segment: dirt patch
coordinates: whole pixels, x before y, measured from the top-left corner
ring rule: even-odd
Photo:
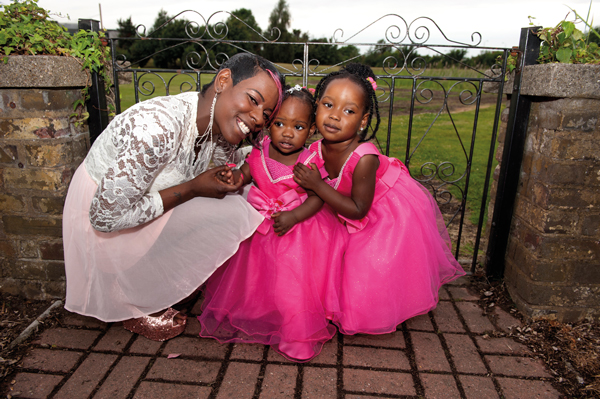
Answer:
[[[48,309],[55,300],[39,301],[33,301],[25,300],[21,298],[0,293],[0,381],[4,381],[3,385],[8,382],[5,377],[12,374],[15,370],[17,364],[27,351],[28,340],[12,349],[8,346],[39,316],[47,309]],[[41,323],[43,328],[47,325],[53,325],[57,321],[52,316]],[[1,385],[0,392],[6,387]]]
[[[541,320],[535,321],[527,320],[516,309],[502,281],[489,282],[481,273],[471,277],[472,289],[480,295],[479,303],[485,311],[491,311],[496,306],[500,307],[522,321],[523,326],[512,330],[507,334],[498,334],[502,336],[511,337],[522,344],[527,345],[535,357],[543,361],[553,376],[553,385],[561,391],[566,393],[566,398],[592,399],[600,398],[600,322],[583,321],[576,323],[562,323],[551,320]]]

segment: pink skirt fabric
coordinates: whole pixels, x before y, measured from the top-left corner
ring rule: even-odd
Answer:
[[[451,253],[451,242],[436,202],[424,187],[409,176],[404,169],[396,182],[378,201],[374,202],[368,214],[368,222],[364,229],[350,235],[349,243],[345,253],[341,286],[340,313],[335,315],[334,321],[343,334],[355,334],[359,333],[380,334],[396,331],[397,326],[406,320],[434,309],[438,302],[438,293],[440,286],[466,274]]]
[[[198,318],[201,323],[201,336],[215,338],[221,342],[234,342],[257,343],[268,345],[284,356],[295,361],[308,361],[319,354],[324,343],[333,337],[337,329],[330,322],[333,315],[339,313],[339,295],[340,267],[347,238],[345,227],[338,222],[336,216],[327,208],[323,208],[319,213],[295,226],[293,230],[281,237],[277,236],[272,229],[265,235],[258,232],[241,244],[239,251],[207,281],[202,314]]]
[[[97,318],[106,322],[120,321],[161,311],[189,296],[222,264],[237,251],[240,243],[250,236],[264,219],[240,194],[228,195],[223,199],[195,198],[169,211],[152,221],[137,227],[110,233],[97,232],[91,225],[89,219],[89,207],[97,188],[82,164],[75,173],[66,199],[63,217],[63,235],[67,288],[65,308],[70,311]]]

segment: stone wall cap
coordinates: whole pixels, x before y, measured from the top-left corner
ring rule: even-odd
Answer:
[[[13,56],[9,56],[6,64],[0,60],[0,88],[35,88],[64,87],[83,87],[88,85],[88,80],[87,73],[83,71],[80,62],[76,59],[72,57],[44,55],[17,55]]]
[[[551,64],[544,64],[532,65],[524,67],[521,88],[521,94],[532,96],[564,98],[577,98],[600,99],[600,65],[594,64],[575,64],[553,63]],[[513,86],[513,75],[511,74],[508,81],[504,86],[505,93],[509,94]]]

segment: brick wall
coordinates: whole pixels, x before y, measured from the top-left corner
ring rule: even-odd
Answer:
[[[73,104],[81,95],[81,87],[86,83],[86,77],[75,60],[64,57],[21,57],[11,57],[9,64],[0,66],[0,191],[0,291],[36,299],[64,296],[65,282],[62,237],[62,209],[68,186],[74,172],[85,156],[89,148],[89,133],[86,126],[77,127],[69,121],[69,116],[73,111]]]
[[[510,295],[522,312],[534,318],[553,318],[567,323],[588,318],[600,320],[600,79],[600,66],[551,64],[525,67],[521,93],[530,97],[533,102],[529,121],[519,187],[506,257],[505,281]],[[508,110],[504,110],[502,117],[499,152],[495,155],[500,161]],[[492,199],[496,190],[495,180],[492,187]],[[496,181],[499,166],[494,175]],[[493,202],[489,209],[493,211]]]

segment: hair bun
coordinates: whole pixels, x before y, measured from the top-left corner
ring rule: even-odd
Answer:
[[[369,77],[375,78],[375,74],[369,66],[358,63],[348,63],[350,64],[346,65],[343,69],[349,73],[359,76],[365,79]]]

